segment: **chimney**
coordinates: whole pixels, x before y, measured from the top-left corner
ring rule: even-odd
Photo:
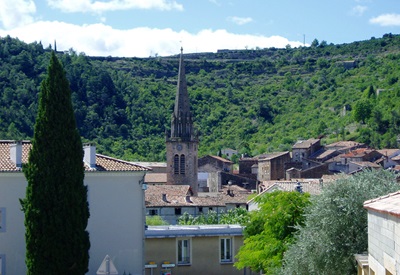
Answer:
[[[162,195],[162,199],[164,202],[168,202],[167,199],[167,194],[163,193]]]
[[[15,141],[15,143],[10,144],[10,157],[11,161],[15,164],[17,168],[21,168],[22,166],[22,141]]]
[[[96,146],[93,144],[88,143],[90,144],[86,144],[83,146],[84,152],[84,162],[91,168],[95,168],[96,166]]]

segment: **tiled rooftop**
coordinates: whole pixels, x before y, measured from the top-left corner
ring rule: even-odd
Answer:
[[[297,187],[297,181],[264,181],[260,186],[261,191],[262,189],[262,193],[278,189],[278,190],[287,191],[295,191],[296,185]],[[322,186],[321,185],[319,180],[317,179],[306,179],[304,180],[298,180],[301,184],[303,192],[305,192],[309,193],[313,195],[317,195],[321,193]]]
[[[369,154],[374,151],[375,151],[374,149],[366,148],[360,148],[350,151],[349,153],[340,155],[343,158],[361,157],[365,156]]]
[[[338,142],[332,143],[325,146],[327,148],[335,147],[348,148],[356,146],[360,146],[364,144],[352,141],[340,141]]]
[[[224,206],[227,204],[245,204],[248,197],[251,193],[245,189],[235,185],[229,186],[224,186],[220,192],[215,193],[201,192],[196,196],[192,196],[192,192],[189,185],[148,185],[148,188],[145,193],[145,197],[146,207],[171,207],[194,206],[207,206],[211,207]],[[165,194],[165,201],[163,198],[163,194]],[[230,191],[228,194],[228,187]]]
[[[286,152],[276,152],[267,154],[263,154],[262,157],[258,158],[261,160],[270,160],[275,158],[286,154],[290,152],[288,151],[284,151]]]
[[[294,144],[292,148],[295,149],[301,149],[305,148],[305,149],[310,147],[316,143],[320,141],[320,139],[307,139],[309,140],[304,140],[298,141]]]
[[[85,170],[88,171],[144,171],[148,171],[148,168],[133,164],[126,161],[114,158],[99,154],[96,154],[96,167],[92,168],[85,164]],[[11,159],[10,148],[11,144],[15,144],[15,141],[9,140],[0,140],[0,172],[21,171]],[[31,141],[22,141],[22,163],[27,163],[28,159],[29,153],[32,147]]]
[[[209,157],[213,158],[222,162],[229,163],[233,163],[233,162],[227,159],[217,156],[209,155]]]
[[[400,149],[379,149],[381,150],[376,150],[384,156],[392,157],[393,156],[400,156]]]
[[[364,202],[364,208],[375,211],[381,213],[389,214],[397,217],[400,218],[400,191],[393,193],[380,197],[370,200]]]
[[[145,176],[145,182],[148,184],[152,184],[157,183],[155,184],[166,183],[167,181],[167,174],[165,173],[147,173]]]

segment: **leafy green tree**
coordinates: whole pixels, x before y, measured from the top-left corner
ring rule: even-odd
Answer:
[[[146,225],[156,226],[159,225],[168,225],[168,221],[167,223],[161,216],[157,215],[153,216],[146,216]]]
[[[202,214],[195,217],[191,215],[186,212],[178,218],[178,225],[193,225],[216,224],[239,224],[243,225],[249,223],[249,216],[248,211],[244,208],[239,207],[237,208],[231,209],[225,212],[223,212],[218,215],[216,211],[210,211],[206,214]]]
[[[372,111],[372,105],[368,99],[362,99],[358,101],[357,101],[354,107],[353,112],[354,119],[358,122],[360,121],[363,123],[365,123],[368,118],[370,118]]]
[[[237,255],[238,261],[234,264],[238,269],[242,269],[249,266],[253,271],[260,272],[264,274],[274,274],[281,266],[282,257],[288,246],[293,240],[293,235],[296,230],[295,226],[303,223],[304,218],[303,215],[304,209],[309,203],[309,194],[307,193],[276,191],[257,198],[260,209],[250,213],[250,221],[247,225],[244,234],[245,235],[244,244],[240,249]]]
[[[88,252],[90,246],[89,235],[86,229],[89,216],[89,211],[87,199],[87,188],[84,184],[83,152],[81,139],[77,129],[71,102],[71,92],[62,65],[52,51],[47,77],[42,83],[38,111],[28,163],[23,168],[28,184],[26,191],[26,198],[20,201],[25,214],[26,240],[26,262],[29,275],[52,274],[50,275],[85,274],[88,270],[89,257]]]
[[[291,245],[284,255],[282,274],[319,274],[323,275],[338,274],[355,274],[354,254],[367,252],[368,238],[367,229],[367,212],[363,207],[364,201],[375,198],[399,190],[399,185],[396,181],[393,173],[382,170],[368,170],[350,177],[340,179],[334,183],[326,186],[321,195],[312,198],[312,203],[306,210],[306,219],[303,226],[298,227],[299,231],[296,235],[296,242]]]

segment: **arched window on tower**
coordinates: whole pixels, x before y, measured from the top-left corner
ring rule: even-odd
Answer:
[[[183,153],[180,157],[180,174],[185,174],[185,156]]]
[[[177,154],[175,155],[174,156],[174,174],[179,174],[179,155]]]

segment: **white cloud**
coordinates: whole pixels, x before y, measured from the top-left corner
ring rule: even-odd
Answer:
[[[4,27],[4,28],[9,29],[26,24],[33,22],[33,15],[36,11],[35,3],[31,0],[0,0],[0,21]]]
[[[163,29],[147,28],[147,27],[124,30],[114,29],[110,26],[101,23],[81,26],[55,21],[39,21],[32,24],[16,28],[10,31],[5,31],[0,29],[0,36],[5,36],[9,34],[12,37],[16,37],[28,43],[35,41],[41,41],[45,47],[57,41],[57,50],[68,50],[72,48],[78,52],[84,52],[90,56],[150,57],[155,55],[164,56],[177,54],[182,44],[185,53],[204,52],[215,52],[219,49],[267,48],[272,47],[282,48],[289,44],[293,47],[301,46],[302,42],[292,41],[280,36],[275,36],[267,37],[259,35],[246,35],[231,33],[224,30],[214,30],[206,29],[196,33],[190,33],[183,30],[178,32],[168,28]]]
[[[132,9],[148,9],[171,10],[177,10],[182,11],[183,9],[182,5],[173,0],[112,0],[104,1],[82,0],[47,0],[48,5],[53,8],[58,9],[64,12],[88,12],[101,13],[107,11],[125,10]]]
[[[400,26],[400,14],[384,14],[377,17],[371,18],[369,21],[370,23],[375,24],[382,26]]]
[[[358,5],[354,7],[353,6],[352,13],[353,14],[358,16],[362,16],[364,13],[368,8],[369,7],[365,6]]]
[[[228,17],[228,21],[230,21],[238,25],[243,25],[251,22],[254,20],[250,17],[238,17],[234,16],[232,17]]]

